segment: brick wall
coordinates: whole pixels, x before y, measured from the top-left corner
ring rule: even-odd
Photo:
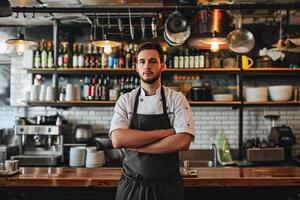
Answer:
[[[13,128],[15,118],[19,116],[24,117],[24,116],[31,117],[38,115],[53,115],[57,112],[73,124],[84,124],[84,123],[93,125],[95,132],[107,132],[110,126],[110,121],[113,114],[113,107],[86,107],[82,108],[74,107],[66,110],[47,107],[41,107],[8,106],[4,107],[0,107],[0,128]],[[238,148],[238,110],[227,107],[192,107],[196,129],[196,137],[190,148],[199,149],[208,148],[213,141],[213,136],[216,130],[219,135],[223,129],[231,148]],[[268,136],[268,122],[264,119],[264,115],[269,114],[280,114],[280,124],[285,124],[291,127],[297,139],[297,145],[294,146],[295,153],[300,153],[300,107],[255,107],[245,109],[244,114],[244,139],[259,137],[263,138]],[[12,72],[17,73],[14,69],[18,69],[22,62],[22,58],[13,58]],[[23,83],[27,81],[29,75],[20,70],[20,72],[18,81]],[[13,83],[12,88],[17,90],[18,86]],[[32,84],[29,80],[26,84]]]

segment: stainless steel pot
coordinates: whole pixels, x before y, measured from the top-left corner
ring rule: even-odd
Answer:
[[[90,142],[93,137],[93,131],[91,126],[89,125],[77,125],[75,129],[75,134],[74,132],[75,140],[76,142],[81,143],[86,143]]]

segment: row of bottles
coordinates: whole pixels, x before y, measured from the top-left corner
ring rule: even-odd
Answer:
[[[139,45],[131,43],[110,49],[95,46],[90,43],[86,45],[78,43],[71,45],[67,43],[61,43],[59,48],[58,63],[58,68],[134,68],[136,61],[135,54]],[[163,47],[164,58],[167,68],[209,68],[211,64],[210,60],[211,54],[207,51],[192,49],[185,49],[181,48],[176,51],[168,51],[166,47]],[[34,61],[34,68],[54,68],[53,60],[54,62],[53,53],[53,46],[51,42],[42,41],[35,52]]]
[[[43,40],[39,43],[38,44],[37,48],[34,52],[34,68],[54,68],[54,60],[53,49],[53,45],[51,42],[47,42]]]
[[[209,60],[209,52],[201,51],[203,50],[191,49],[180,49],[175,53],[168,53],[164,48],[164,60],[166,64],[167,68],[209,68],[210,63]]]
[[[108,49],[95,46],[89,43],[86,49],[83,44],[78,44],[74,43],[72,48],[68,44],[64,44],[60,45],[59,51],[58,64],[58,68],[132,68],[135,64],[135,53],[137,49],[137,45],[130,44],[127,46],[123,45],[120,47],[112,48],[111,51]]]
[[[120,95],[124,94],[130,91],[135,88],[139,85],[139,78],[135,76],[130,76],[114,77],[101,75],[99,76],[93,76],[91,77],[87,76],[83,79],[80,79],[80,87],[73,87],[81,90],[80,91],[70,92],[76,94],[73,96],[77,96],[76,93],[80,94],[80,99],[69,97],[68,93],[68,83],[65,89],[63,86],[60,90],[60,101],[64,101],[66,99],[72,100],[95,101],[116,101]]]

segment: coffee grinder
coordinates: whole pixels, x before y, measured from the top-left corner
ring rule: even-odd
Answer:
[[[264,117],[270,121],[270,129],[269,140],[269,144],[274,147],[277,146],[284,148],[284,158],[286,163],[290,163],[292,160],[292,146],[296,143],[296,139],[290,127],[283,125],[280,126],[276,125],[279,118],[279,115],[267,115]]]

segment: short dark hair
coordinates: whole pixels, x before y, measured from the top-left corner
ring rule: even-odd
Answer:
[[[135,55],[137,59],[139,53],[144,50],[156,50],[158,53],[160,58],[160,62],[163,62],[164,61],[163,56],[163,51],[160,44],[158,42],[154,41],[149,41],[145,42],[139,45]]]

